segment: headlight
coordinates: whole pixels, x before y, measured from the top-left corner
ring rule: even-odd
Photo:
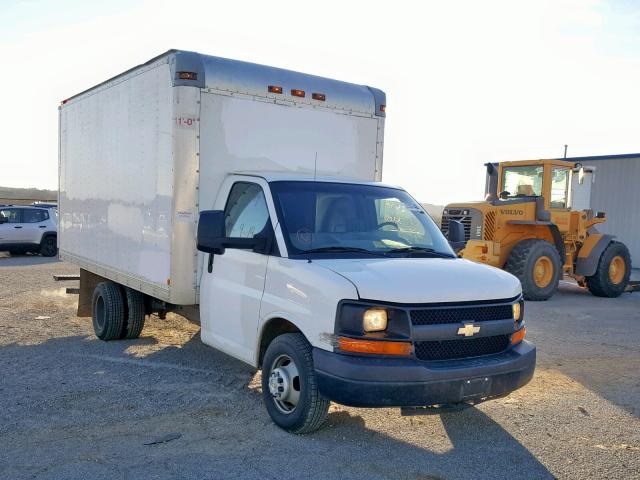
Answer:
[[[513,318],[515,322],[518,322],[522,320],[523,309],[522,302],[518,301],[520,302],[517,302],[512,305],[513,313]]]
[[[385,309],[377,308],[370,308],[364,312],[363,317],[363,331],[368,332],[384,331],[387,327],[387,313]]]

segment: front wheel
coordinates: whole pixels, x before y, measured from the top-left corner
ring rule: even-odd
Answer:
[[[630,254],[626,246],[620,242],[612,241],[601,255],[596,271],[594,275],[586,278],[587,286],[589,290],[593,295],[603,297],[618,297],[623,293],[628,283],[631,269],[631,261]]]
[[[526,300],[543,301],[551,297],[557,289],[561,273],[562,265],[559,253],[553,245],[543,239],[526,239],[517,244],[512,250],[504,269],[518,277],[522,285],[523,295]]]
[[[302,333],[287,333],[277,337],[272,341],[267,349],[263,360],[262,381],[263,396],[267,410],[273,421],[280,427],[289,432],[299,434],[309,433],[318,429],[326,419],[330,402],[321,396],[318,390],[312,355],[312,347]]]

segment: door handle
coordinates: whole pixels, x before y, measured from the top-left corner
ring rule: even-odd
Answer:
[[[46,228],[46,225],[40,225],[39,228]]]
[[[21,226],[14,226],[15,229],[20,229],[24,227]]]

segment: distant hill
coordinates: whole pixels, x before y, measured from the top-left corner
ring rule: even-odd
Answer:
[[[58,193],[56,190],[52,190],[32,188],[24,188],[0,187],[0,203],[7,202],[13,200],[20,201],[18,200],[27,201],[48,201],[57,200]]]

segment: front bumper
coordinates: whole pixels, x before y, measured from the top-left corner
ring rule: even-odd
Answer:
[[[500,354],[465,359],[431,362],[425,362],[407,358],[387,358],[346,355],[314,348],[313,353],[315,369],[320,393],[327,398],[341,404],[358,407],[414,407],[458,403],[462,402],[475,403],[506,395],[528,383],[534,373],[536,357],[536,347],[526,340]]]

